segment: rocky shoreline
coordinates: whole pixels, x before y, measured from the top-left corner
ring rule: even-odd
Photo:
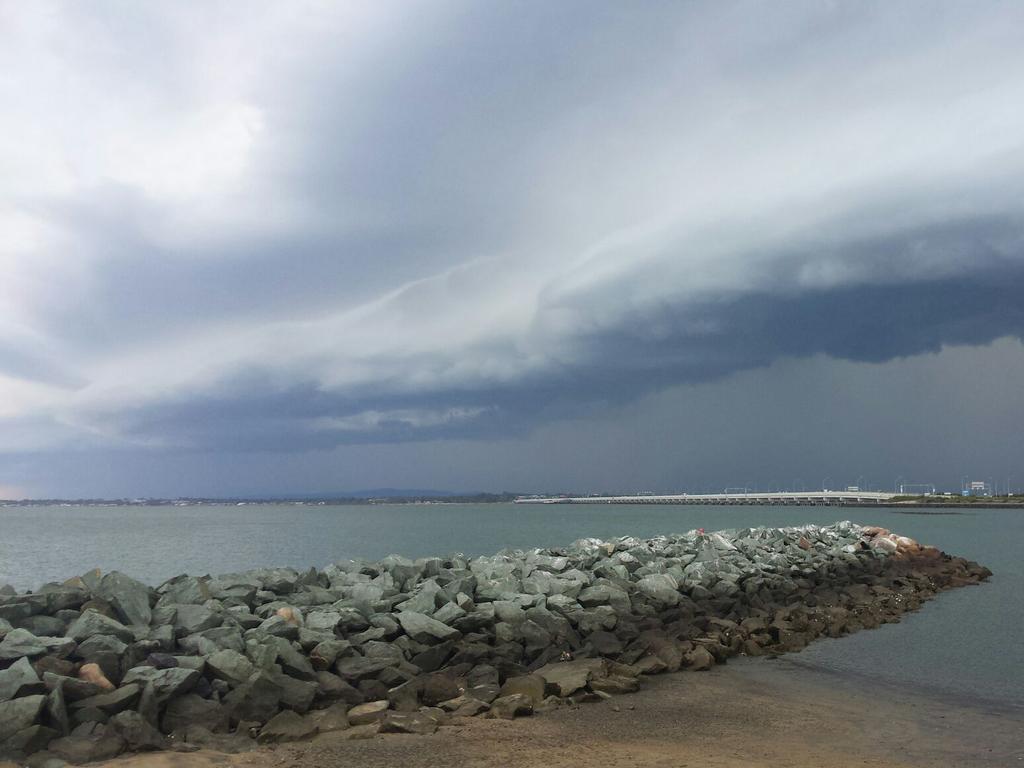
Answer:
[[[119,573],[91,573],[23,595],[0,588],[0,757],[47,767],[112,758],[124,751],[217,749],[237,752],[261,743],[300,739],[331,730],[354,739],[380,733],[431,733],[439,727],[472,716],[512,718],[572,703],[603,699],[636,691],[645,675],[684,669],[704,670],[733,656],[797,652],[818,635],[838,636],[894,620],[944,589],[981,582],[991,574],[986,568],[877,528],[841,523],[821,527],[761,528],[638,539],[582,540],[564,548],[499,553],[493,557],[406,559],[394,555],[377,562],[348,561],[301,573],[286,568],[212,577],[179,576],[154,589]]]

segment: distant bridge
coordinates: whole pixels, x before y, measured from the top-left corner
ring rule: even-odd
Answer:
[[[515,499],[515,503],[526,504],[652,504],[685,505],[689,504],[714,505],[846,505],[882,504],[890,502],[896,495],[892,493],[859,490],[835,491],[824,490],[805,492],[759,492],[651,495],[646,494],[629,496],[590,496],[574,497],[552,496],[528,496]]]

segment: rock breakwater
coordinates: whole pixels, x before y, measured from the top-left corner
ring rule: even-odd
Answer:
[[[211,577],[179,576],[154,589],[117,572],[104,575],[97,571],[24,594],[0,588],[0,756],[42,765],[53,759],[76,763],[109,758],[127,750],[215,748],[233,752],[260,743],[307,738],[318,732],[341,730],[353,738],[378,733],[427,733],[466,716],[516,717],[569,703],[599,700],[635,691],[646,674],[707,669],[733,656],[797,652],[818,635],[838,636],[893,620],[943,589],[977,583],[991,574],[983,567],[880,529],[845,522],[822,527],[760,528],[637,539],[580,540],[565,548],[506,552],[491,557],[385,558],[379,562],[347,561],[304,572],[280,568]]]

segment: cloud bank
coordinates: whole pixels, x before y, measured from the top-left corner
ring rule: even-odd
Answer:
[[[0,80],[0,373],[0,451],[13,458],[79,449],[165,451],[309,451],[349,444],[494,438],[525,434],[550,420],[581,419],[673,386],[706,382],[796,357],[876,362],[1024,335],[1024,55],[1018,39],[1024,10],[1009,4],[649,4],[639,11],[609,2],[497,7],[468,3],[213,3],[206,6],[48,3],[0,3],[0,71],[25,73]]]

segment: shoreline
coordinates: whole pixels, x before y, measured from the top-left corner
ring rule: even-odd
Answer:
[[[206,750],[186,754],[168,753],[123,756],[100,765],[111,768],[273,768],[285,765],[295,768],[357,765],[361,768],[433,768],[438,765],[462,765],[484,768],[575,768],[584,762],[593,768],[688,766],[707,768],[820,768],[824,767],[927,768],[938,765],[966,768],[999,768],[1020,763],[1024,750],[1014,737],[1024,726],[1024,713],[995,713],[953,701],[938,701],[913,688],[896,690],[803,668],[789,656],[776,659],[739,659],[700,675],[679,673],[652,678],[638,693],[609,702],[584,704],[514,721],[472,719],[428,736],[376,735],[353,741],[344,732],[321,734],[308,741],[269,746],[234,755]]]
[[[307,572],[273,569],[216,577],[177,577],[154,590],[124,575],[92,573],[24,595],[8,592],[0,601],[0,698],[0,745],[9,755],[50,754],[79,763],[146,749],[251,748],[254,744],[306,739],[319,731],[371,736],[378,732],[423,735],[479,715],[502,719],[574,709],[583,702],[618,700],[660,672],[712,669],[731,658],[796,652],[821,635],[835,637],[896,620],[943,590],[978,583],[990,575],[987,569],[879,528],[845,523],[807,526],[608,540],[582,539],[563,549],[504,552],[494,556],[350,561]]]

